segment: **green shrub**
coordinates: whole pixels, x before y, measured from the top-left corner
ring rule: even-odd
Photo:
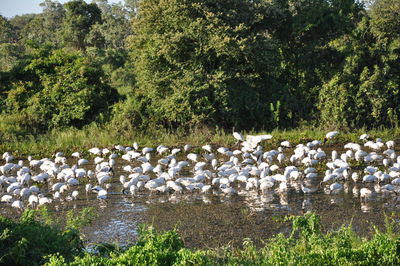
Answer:
[[[55,227],[38,222],[35,218],[35,211],[31,210],[26,210],[18,222],[13,221],[4,217],[0,217],[0,265],[38,265],[42,264],[46,261],[45,256],[57,253],[69,260],[83,251],[83,245],[77,230],[69,229],[63,231]]]
[[[106,82],[100,67],[93,62],[88,61],[82,53],[77,51],[56,50],[52,51],[50,47],[44,47],[34,50],[30,57],[12,70],[8,78],[8,87],[3,108],[3,116],[7,116],[9,120],[14,121],[17,127],[21,127],[32,133],[42,132],[51,128],[70,127],[81,127],[96,119],[100,113],[108,111],[109,105],[116,101],[117,93]]]

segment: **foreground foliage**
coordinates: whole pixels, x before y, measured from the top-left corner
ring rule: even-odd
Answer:
[[[285,218],[292,221],[292,233],[288,236],[280,234],[267,240],[264,247],[258,248],[249,240],[243,241],[243,247],[239,248],[226,247],[212,250],[191,250],[184,247],[184,243],[176,230],[159,233],[154,228],[144,226],[139,229],[139,236],[135,245],[125,248],[109,244],[101,244],[95,247],[92,253],[82,253],[82,246],[76,231],[69,229],[62,231],[57,231],[52,227],[36,222],[32,211],[26,211],[18,223],[2,217],[0,221],[1,235],[1,264],[36,264],[46,262],[47,265],[159,265],[261,265],[385,265],[400,265],[400,239],[398,233],[398,222],[387,218],[387,226],[386,231],[382,232],[375,228],[375,233],[368,239],[357,236],[350,226],[344,226],[333,232],[323,233],[319,217],[313,213]]]
[[[318,216],[314,214],[307,214],[303,216],[289,217],[293,221],[292,234],[288,237],[280,234],[268,240],[263,248],[256,248],[251,241],[245,241],[241,249],[226,248],[206,251],[200,250],[195,251],[184,248],[184,244],[175,230],[163,233],[157,233],[152,227],[142,228],[137,244],[123,252],[112,252],[106,256],[100,255],[86,254],[82,257],[77,257],[69,265],[78,265],[94,263],[100,265],[219,265],[223,264],[230,265],[398,265],[400,261],[400,238],[391,231],[396,224],[390,224],[386,233],[377,230],[371,239],[367,240],[359,237],[352,230],[350,226],[343,227],[336,231],[325,234],[321,233],[321,224]],[[49,265],[61,265],[66,263],[65,259],[58,255],[50,257]]]
[[[83,250],[83,245],[78,231],[72,228],[68,228],[65,230],[37,221],[35,211],[27,210],[23,214],[18,222],[0,216],[0,265],[37,265],[42,264],[46,261],[45,256],[52,254],[57,253],[63,256],[67,259],[71,259],[76,255],[80,254]]]

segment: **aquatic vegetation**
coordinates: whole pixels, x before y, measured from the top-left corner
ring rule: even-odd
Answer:
[[[138,242],[124,251],[112,252],[106,255],[102,254],[92,254],[86,253],[82,256],[77,256],[68,265],[86,265],[90,264],[105,265],[219,265],[346,265],[398,265],[400,261],[400,236],[382,232],[376,231],[371,239],[359,238],[349,226],[343,227],[336,231],[326,233],[322,233],[319,217],[312,213],[301,216],[295,216],[287,218],[293,221],[292,231],[289,237],[281,234],[267,240],[265,246],[257,249],[250,240],[245,240],[242,249],[227,247],[210,250],[193,250],[185,248],[176,230],[161,233],[156,231],[151,227],[142,227]],[[48,265],[63,265],[68,264],[68,260],[58,254],[49,257]],[[392,221],[391,227],[396,222]]]
[[[242,247],[238,248],[227,246],[214,249],[200,250],[186,248],[184,243],[177,229],[163,232],[156,231],[152,226],[140,226],[139,236],[135,244],[125,247],[104,243],[99,244],[89,252],[84,250],[81,239],[77,230],[67,227],[62,229],[39,222],[46,210],[40,213],[27,209],[17,222],[0,216],[0,263],[10,265],[36,265],[44,263],[48,265],[196,265],[293,265],[398,265],[400,261],[400,249],[399,222],[392,217],[386,217],[386,231],[380,231],[376,229],[370,238],[361,238],[352,229],[351,225],[342,227],[337,230],[324,233],[319,217],[311,212],[301,216],[288,216],[283,221],[292,221],[292,230],[289,235],[279,234],[266,240],[263,247],[257,248],[250,239],[244,239]]]

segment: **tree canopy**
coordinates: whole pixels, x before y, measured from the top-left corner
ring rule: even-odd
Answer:
[[[359,1],[355,0],[163,0],[129,1],[112,5],[105,0],[97,0],[87,3],[82,0],[74,0],[62,4],[52,0],[46,0],[41,5],[44,11],[39,14],[28,14],[7,18],[0,16],[0,127],[5,120],[10,130],[14,127],[40,133],[55,128],[70,126],[79,127],[105,117],[117,127],[144,130],[155,128],[184,129],[200,126],[246,129],[260,129],[287,128],[306,125],[348,129],[360,127],[397,126],[400,113],[399,82],[400,21],[398,17],[400,10],[399,1],[392,0]]]
[[[117,94],[111,87],[104,82],[102,72],[98,65],[85,59],[81,52],[69,52],[62,50],[56,50],[52,51],[50,47],[36,48],[30,58],[21,63],[12,70],[12,74],[3,82],[9,85],[6,93],[5,104],[2,108],[4,112],[9,114],[9,119],[15,118],[14,122],[19,124],[22,128],[42,131],[48,128],[75,126],[80,127],[96,118],[97,114],[106,111],[110,105],[117,100]]]
[[[143,112],[154,119],[153,123],[160,123],[165,126],[174,127],[201,123],[243,127],[259,127],[270,121],[268,105],[273,100],[275,78],[279,61],[278,46],[263,25],[268,24],[267,15],[270,7],[261,1],[232,0],[228,1],[195,1],[177,0],[175,1],[144,1],[140,7],[139,15],[133,21],[133,30],[135,34],[130,38],[131,55],[138,87],[134,94],[143,104]]]

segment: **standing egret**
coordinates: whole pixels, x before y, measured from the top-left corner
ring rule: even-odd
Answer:
[[[330,131],[332,132],[328,132],[325,136],[324,140],[324,144],[329,140],[331,140],[336,137],[339,133],[338,131]]]
[[[246,141],[245,140],[242,134],[241,134],[237,132],[233,132],[233,136],[237,141],[237,143],[242,142]]]

